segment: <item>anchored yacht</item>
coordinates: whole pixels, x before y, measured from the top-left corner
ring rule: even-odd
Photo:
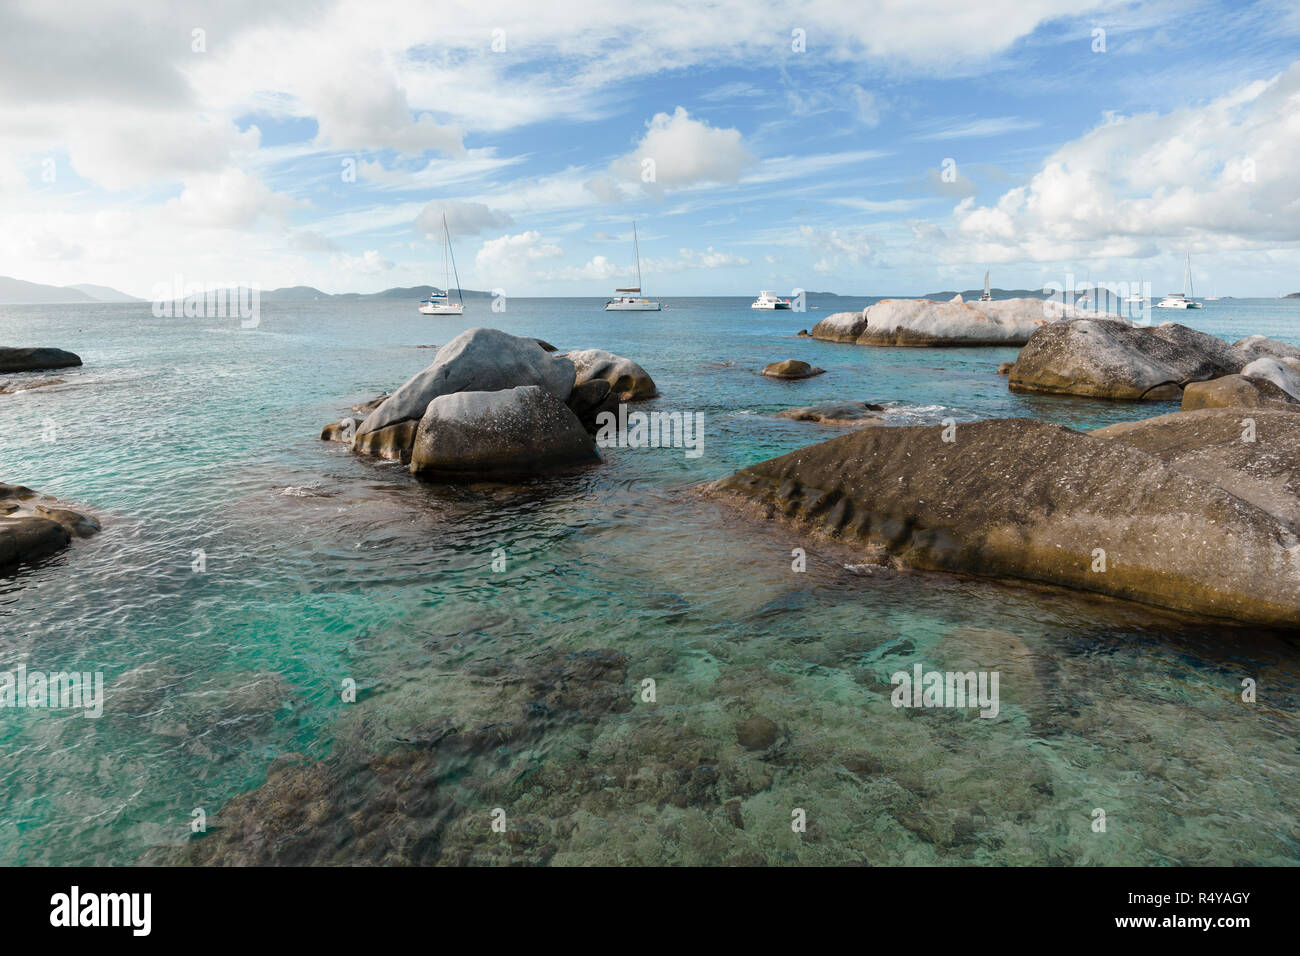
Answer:
[[[1191,289],[1190,256],[1189,250],[1186,254],[1184,288],[1182,292],[1168,294],[1157,304],[1156,308],[1169,309],[1198,309],[1202,307],[1201,303],[1194,301],[1190,296]]]
[[[450,241],[445,212],[443,216],[444,250],[444,284],[442,292],[434,292],[420,302],[418,308],[420,313],[426,315],[462,315],[464,311],[463,299],[459,285],[458,275],[456,276],[458,301],[452,303],[449,299],[449,261],[451,273],[455,271],[454,258]]]
[[[639,256],[639,243],[637,237],[635,221],[633,222],[634,240],[634,254],[636,259],[637,281],[637,287],[616,289],[616,296],[607,301],[604,307],[606,311],[660,311],[662,307],[660,301],[641,297],[641,270]]]
[[[768,291],[762,291],[759,296],[751,305],[751,309],[776,310],[788,310],[793,308],[789,299],[781,299],[775,293]]]

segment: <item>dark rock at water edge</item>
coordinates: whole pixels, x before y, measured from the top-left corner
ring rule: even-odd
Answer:
[[[82,360],[76,354],[56,348],[44,347],[22,348],[0,347],[0,373],[19,372],[82,366]]]

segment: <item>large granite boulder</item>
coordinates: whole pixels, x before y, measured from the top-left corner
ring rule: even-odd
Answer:
[[[1065,318],[1101,315],[1048,299],[1022,298],[985,302],[965,302],[958,296],[949,302],[920,299],[886,299],[867,307],[860,313],[835,313],[820,321],[811,331],[814,338],[830,341],[879,346],[953,346],[1023,345],[1038,328]]]
[[[370,413],[357,428],[352,447],[357,452],[404,460],[408,459],[417,427],[432,400],[443,395],[470,391],[489,392],[530,385],[538,386],[562,403],[568,398],[575,381],[575,368],[568,359],[546,352],[536,339],[517,337],[495,329],[477,328],[464,332],[439,349],[432,364],[404,384]]]
[[[1274,485],[1279,495],[1288,493],[1300,454],[1300,430],[1278,424],[1292,415],[1260,409],[1262,444],[1242,441],[1242,426],[1235,424],[1237,442],[1228,441],[1237,409],[1191,413],[1202,418],[1180,427],[1173,441],[1187,458],[1147,449],[1157,438],[1089,435],[1038,420],[1006,419],[960,424],[954,433],[941,426],[867,428],[749,467],[711,486],[712,492],[761,516],[784,518],[803,530],[860,544],[868,552],[883,548],[897,565],[1045,582],[1135,600],[1167,608],[1257,624],[1300,627],[1300,540],[1294,509],[1273,508],[1264,490],[1243,494],[1248,478]],[[1194,448],[1208,448],[1204,455],[1235,463],[1230,471],[1190,463]],[[1273,457],[1267,467],[1252,463],[1263,453]],[[1153,436],[1168,425],[1148,424]]]
[[[1271,357],[1279,359],[1300,359],[1300,347],[1281,342],[1261,335],[1251,335],[1238,340],[1233,344],[1234,348],[1250,361],[1262,357]]]
[[[54,497],[40,494],[27,487],[0,482],[0,570],[6,570],[17,564],[34,561],[66,548],[74,537],[88,538],[100,530],[99,522],[88,514],[60,506]]]
[[[618,402],[630,402],[653,398],[658,394],[656,385],[647,372],[636,362],[601,349],[588,349],[562,353],[573,363],[576,373],[575,384],[579,386],[595,380],[607,381]]]
[[[432,400],[419,425],[411,455],[410,470],[419,475],[463,478],[530,475],[539,471],[586,463],[600,459],[594,440],[564,402],[536,384],[495,391],[470,391],[441,395]]]
[[[59,349],[46,347],[24,348],[0,347],[0,373],[18,372],[82,366],[82,359],[73,353]]]
[[[1181,411],[1192,411],[1205,408],[1239,407],[1244,408],[1266,407],[1281,410],[1300,411],[1300,400],[1293,396],[1273,382],[1263,378],[1248,377],[1242,374],[1233,374],[1203,382],[1190,382],[1183,390]]]
[[[1247,359],[1237,349],[1217,337],[1171,322],[1155,327],[1136,326],[1119,319],[1080,319],[1045,325],[1034,334],[1019,354],[1008,378],[1011,391],[1078,395],[1103,398],[1142,400],[1177,400],[1188,383],[1240,372]]]
[[[1294,359],[1281,359],[1269,356],[1265,356],[1255,359],[1241,369],[1241,375],[1267,381],[1283,391],[1292,398],[1300,401],[1300,370],[1296,366],[1299,362]]]

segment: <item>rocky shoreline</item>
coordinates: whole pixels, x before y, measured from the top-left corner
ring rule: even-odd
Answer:
[[[102,530],[98,520],[86,513],[61,506],[56,498],[38,493],[27,487],[0,482],[0,572],[10,571],[15,565],[32,563],[68,548],[74,538],[88,538]]]

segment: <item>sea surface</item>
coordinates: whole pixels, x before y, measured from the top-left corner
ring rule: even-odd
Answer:
[[[753,313],[746,299],[669,299],[663,313],[606,314],[595,299],[510,299],[502,313],[473,298],[463,318],[418,316],[414,301],[263,303],[256,329],[235,318],[154,318],[148,304],[0,307],[0,344],[59,346],[79,353],[85,366],[52,374],[65,383],[0,397],[0,480],[28,485],[98,514],[105,530],[50,560],[0,578],[0,669],[103,671],[108,699],[99,720],[60,710],[0,710],[0,864],[126,864],[164,860],[447,863],[1290,864],[1300,860],[1300,654],[1293,639],[1058,590],[931,574],[872,575],[777,526],[752,524],[692,491],[736,469],[843,432],[773,417],[780,409],[848,398],[887,405],[891,425],[1027,415],[1082,429],[1173,411],[1176,406],[1014,396],[995,371],[1016,349],[874,349],[795,338],[821,318],[874,300],[811,296],[809,313]],[[562,349],[602,347],[642,363],[663,394],[643,408],[704,414],[704,453],[689,459],[681,449],[608,449],[603,465],[522,485],[419,483],[397,465],[362,459],[318,438],[321,427],[430,364],[434,347],[480,324],[545,339]],[[919,663],[929,670],[998,670],[1002,711],[894,709],[889,675]],[[1300,300],[1222,300],[1173,318],[1230,340],[1257,332],[1300,345]],[[805,382],[775,382],[757,374],[766,362],[802,358],[829,371]],[[792,571],[792,548],[807,547],[807,572]],[[1241,701],[1242,679],[1257,681],[1258,701]]]

